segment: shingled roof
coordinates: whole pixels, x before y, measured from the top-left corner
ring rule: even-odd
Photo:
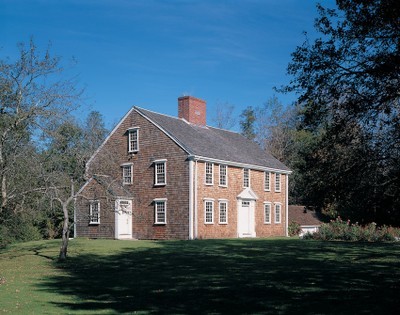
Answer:
[[[289,222],[296,222],[302,226],[319,226],[323,223],[323,219],[322,215],[321,215],[315,211],[309,210],[305,210],[304,206],[293,205],[289,205],[288,210],[288,214]]]
[[[189,123],[183,119],[169,116],[157,113],[134,106],[134,110],[155,124],[162,130],[187,152],[191,155],[216,160],[225,161],[228,163],[237,163],[270,169],[283,171],[289,173],[290,169],[271,155],[263,150],[254,142],[247,139],[238,133],[208,126],[199,126]]]

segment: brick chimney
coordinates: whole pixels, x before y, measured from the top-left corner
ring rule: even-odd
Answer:
[[[178,98],[178,117],[184,119],[190,123],[201,126],[206,126],[206,101],[190,96],[184,96]]]

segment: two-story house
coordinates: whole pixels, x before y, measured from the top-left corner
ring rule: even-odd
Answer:
[[[130,239],[185,239],[287,236],[288,216],[288,168],[256,144],[238,133],[206,126],[206,102],[190,96],[178,97],[178,118],[134,107],[126,114],[87,163],[87,175],[89,179],[77,194],[74,217],[76,237]]]

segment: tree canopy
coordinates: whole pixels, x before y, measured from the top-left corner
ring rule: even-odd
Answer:
[[[396,0],[371,1],[367,0],[336,0],[337,8],[328,8],[318,5],[319,16],[315,21],[315,27],[321,36],[312,43],[307,40],[294,51],[292,61],[288,67],[288,72],[293,78],[290,84],[282,90],[287,91],[296,91],[299,95],[298,101],[302,108],[300,129],[312,133],[314,143],[303,154],[305,163],[300,170],[305,176],[304,198],[306,203],[335,214],[345,215],[361,220],[400,224],[400,60],[400,3]]]

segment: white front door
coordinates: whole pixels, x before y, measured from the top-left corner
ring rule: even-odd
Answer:
[[[132,200],[116,200],[116,205],[115,226],[116,224],[115,233],[115,239],[128,239],[132,238]]]
[[[255,231],[255,226],[254,207],[255,201],[253,200],[239,200],[238,203],[238,237],[254,237],[256,236]]]

